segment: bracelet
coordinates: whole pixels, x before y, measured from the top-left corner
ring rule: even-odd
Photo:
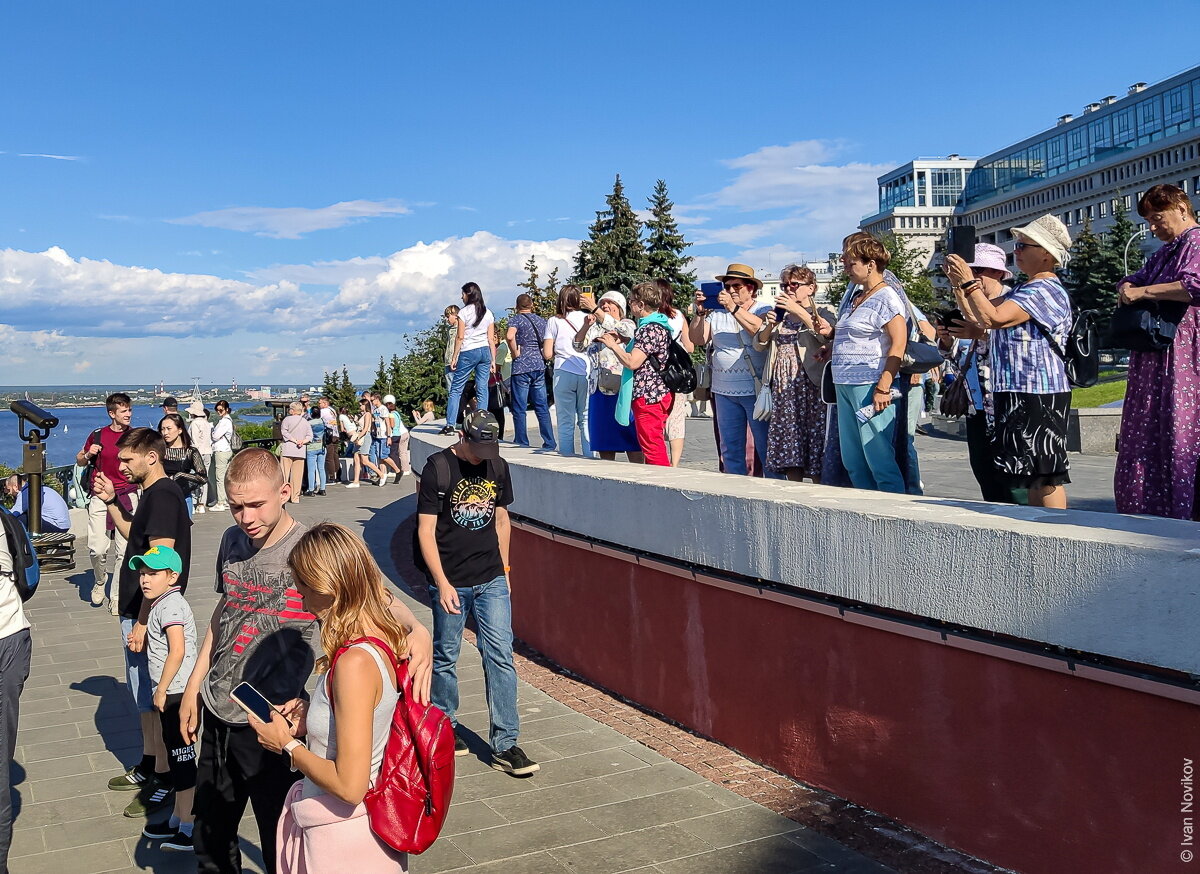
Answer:
[[[112,500],[103,500],[102,498],[102,503],[107,506],[110,506],[118,502],[115,496]]]
[[[885,389],[877,385],[873,388],[875,393],[882,393],[890,395],[891,389]]]
[[[972,287],[980,283],[980,280],[977,278],[973,278],[957,286],[961,290],[965,290],[970,287]]]

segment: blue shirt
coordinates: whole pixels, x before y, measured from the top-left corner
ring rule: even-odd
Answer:
[[[1070,391],[1064,360],[1054,350],[1034,321],[1053,336],[1059,348],[1065,350],[1072,316],[1069,296],[1059,279],[1028,280],[1005,294],[996,302],[1013,301],[1030,316],[1030,320],[1016,326],[990,331],[991,391],[996,392],[1016,392],[1032,394],[1051,394]]]
[[[43,528],[54,528],[60,531],[68,531],[71,526],[68,507],[62,496],[57,492],[48,486],[42,485],[42,520]],[[27,516],[27,505],[29,494],[29,485],[24,485],[16,497],[12,509],[12,513],[20,518],[23,523],[28,524],[28,520],[22,517]]]
[[[539,371],[545,367],[541,352],[541,341],[545,334],[547,322],[545,318],[533,313],[517,313],[509,319],[509,326],[516,328],[516,340],[520,353],[512,362],[512,375]]]

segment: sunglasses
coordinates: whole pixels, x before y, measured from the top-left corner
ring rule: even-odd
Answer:
[[[741,289],[746,288],[745,284],[741,282],[730,282],[723,285],[724,289],[729,291]]]
[[[1014,244],[1014,251],[1021,251],[1026,249],[1043,248],[1037,244],[1021,241],[1019,241]]]

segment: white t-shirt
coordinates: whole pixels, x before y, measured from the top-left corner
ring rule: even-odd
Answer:
[[[467,305],[460,310],[459,317],[465,329],[464,335],[459,353],[488,346],[488,327],[494,323],[495,319],[492,312],[489,308],[476,325],[476,307],[472,305]]]
[[[755,392],[755,377],[762,379],[767,353],[753,350],[753,336],[740,326],[733,315],[724,309],[706,313],[705,318],[710,327],[712,358],[712,393],[734,397],[754,396]],[[770,307],[761,307],[754,314],[763,317]]]
[[[551,339],[554,343],[554,359],[555,369],[586,376],[588,372],[588,359],[586,355],[575,351],[573,344],[574,339],[584,322],[585,314],[581,311],[568,312],[566,319],[556,316],[548,319],[544,339]]]
[[[842,385],[865,385],[878,380],[891,347],[891,340],[883,327],[897,315],[905,315],[906,307],[900,295],[890,286],[883,286],[852,311],[847,307],[839,316],[832,351],[832,372],[834,383]]]
[[[674,316],[668,319],[672,340],[678,341],[682,333],[686,326],[686,321],[682,312],[677,309]]]

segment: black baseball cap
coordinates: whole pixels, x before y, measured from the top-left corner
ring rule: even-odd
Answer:
[[[168,396],[161,402],[161,407],[165,408],[168,407],[178,407],[178,403],[177,399],[173,396]]]
[[[464,419],[463,428],[463,436],[470,445],[473,453],[481,458],[494,459],[499,457],[500,426],[495,416],[487,411],[476,411],[471,413]]]

